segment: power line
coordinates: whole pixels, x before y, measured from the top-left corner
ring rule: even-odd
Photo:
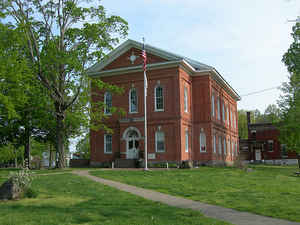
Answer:
[[[265,89],[258,91],[253,92],[246,94],[240,96],[243,97],[244,97],[256,94],[262,93],[270,90],[277,89],[282,86],[275,86],[277,87],[273,87]]]

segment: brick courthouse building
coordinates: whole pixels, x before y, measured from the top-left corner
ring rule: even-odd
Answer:
[[[147,75],[148,81],[147,110],[148,156],[149,162],[174,162],[178,163],[191,159],[195,164],[204,163],[208,164],[225,163],[231,163],[238,154],[237,101],[241,98],[235,91],[213,67],[201,63],[151,46],[146,45],[147,59]],[[107,106],[104,110],[106,114],[110,114],[110,106],[122,107],[127,113],[122,119],[117,115],[112,115],[106,120],[106,124],[114,130],[113,134],[109,134],[102,130],[96,131],[91,130],[90,136],[91,154],[91,165],[95,166],[114,161],[119,158],[124,159],[142,159],[144,151],[144,89],[142,61],[141,52],[142,44],[132,40],[127,40],[109,54],[107,58],[89,69],[90,76],[96,79],[100,79],[105,82],[123,87],[124,93],[120,96],[105,92],[97,92],[101,95],[92,95],[92,101],[103,101]]]

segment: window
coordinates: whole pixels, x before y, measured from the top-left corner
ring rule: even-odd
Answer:
[[[112,153],[112,135],[110,134],[105,134],[104,137],[104,153],[108,154]]]
[[[218,145],[219,153],[221,156],[222,152],[222,138],[223,137],[219,136]]]
[[[165,137],[164,132],[160,131],[157,131],[155,134],[156,151],[157,152],[165,152]]]
[[[221,120],[221,114],[220,103],[220,99],[218,96],[217,101],[217,107],[218,113],[217,111],[218,120]]]
[[[206,152],[206,136],[204,132],[201,132],[200,135],[200,152]]]
[[[129,111],[130,113],[134,113],[138,112],[138,103],[137,92],[135,88],[133,88],[130,90],[129,97]]]
[[[231,109],[230,112],[230,117],[231,123],[231,127],[233,127],[233,114]]]
[[[214,94],[212,94],[211,102],[212,110],[211,108],[212,112],[212,115],[214,118],[215,114],[215,107],[214,98]]]
[[[235,155],[234,148],[234,143],[231,139],[231,147],[232,155]]]
[[[230,147],[231,149],[230,143],[230,139],[228,139],[227,142],[227,150],[229,154],[231,150]]]
[[[268,140],[268,150],[269,152],[273,152],[274,142],[273,140]]]
[[[216,153],[216,135],[214,135],[213,138],[213,152]]]
[[[104,110],[104,114],[111,115],[112,100],[112,96],[110,92],[105,92],[104,97],[104,103],[105,107]]]
[[[229,109],[228,108],[230,107],[226,107],[227,121],[228,127],[229,125]]]
[[[224,145],[223,143],[224,149],[224,155],[228,154],[227,153],[226,146],[226,138],[224,138]]]
[[[225,124],[225,108],[224,104],[225,104],[223,101],[222,108],[222,119]]]
[[[188,130],[186,130],[185,133],[185,152],[188,152],[189,148],[189,137]]]
[[[157,86],[155,89],[155,111],[163,111],[164,109],[164,105],[163,92],[163,88],[161,86]]]
[[[233,123],[235,130],[236,128],[236,121],[235,112],[233,115]]]
[[[237,142],[235,142],[235,154],[238,155],[237,146]]]
[[[188,112],[188,96],[187,89],[188,88],[184,87],[184,111],[187,112]]]
[[[286,144],[281,144],[281,156],[284,158],[288,157],[287,149],[286,148]]]

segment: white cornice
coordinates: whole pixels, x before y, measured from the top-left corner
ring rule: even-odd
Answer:
[[[136,72],[140,72],[143,71],[142,65],[137,66],[127,67],[114,69],[97,72],[91,73],[93,72],[89,72],[89,76],[94,77],[104,77],[118,75]],[[149,64],[147,66],[147,70],[151,70],[158,69],[174,67],[179,65],[182,61],[183,60],[175,60],[177,61],[172,61],[164,62]]]

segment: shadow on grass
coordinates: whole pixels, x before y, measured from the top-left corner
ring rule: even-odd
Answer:
[[[176,225],[187,224],[228,224],[223,222],[219,222],[215,220],[204,217],[201,213],[190,210],[180,209],[153,202],[124,192],[119,191],[78,176],[69,174],[38,177],[33,184],[33,188],[39,190],[40,194],[37,199],[26,199],[18,201],[0,203],[0,224],[50,224],[103,224],[107,225],[124,224],[132,225],[137,224],[141,225],[168,224]]]

